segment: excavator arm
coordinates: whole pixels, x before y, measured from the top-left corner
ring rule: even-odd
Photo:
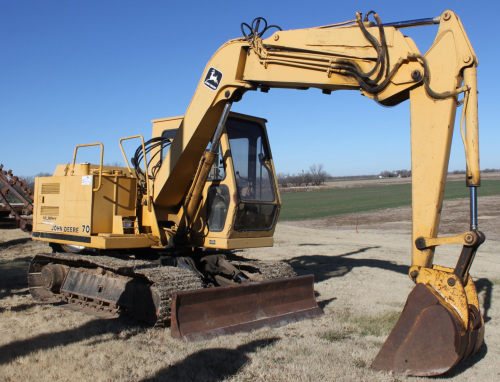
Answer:
[[[376,370],[389,370],[417,375],[434,375],[443,373],[478,350],[482,343],[484,328],[474,284],[468,273],[477,249],[485,239],[477,226],[477,188],[480,184],[478,137],[476,68],[478,62],[459,18],[448,9],[439,18],[399,23],[395,26],[383,25],[377,14],[370,11],[363,21],[360,12],[352,22],[307,29],[283,31],[278,28],[267,40],[261,37],[269,27],[259,30],[260,18],[251,25],[242,24],[244,37],[227,42],[215,54],[206,66],[195,93],[164,161],[156,177],[151,197],[153,204],[176,211],[183,210],[188,222],[194,219],[202,198],[201,193],[215,154],[215,150],[204,153],[208,144],[217,145],[232,103],[240,101],[246,91],[259,89],[265,93],[271,88],[307,89],[318,88],[327,94],[339,90],[355,90],[381,104],[391,106],[410,99],[411,118],[413,235],[411,278],[417,285],[409,297],[401,318],[372,365]],[[463,94],[461,125],[465,122],[464,142],[467,166],[466,182],[471,191],[471,230],[453,237],[438,237],[438,231],[459,94]],[[421,54],[413,41],[401,33],[400,28],[429,23],[439,23],[439,29],[433,45],[425,54]],[[455,270],[434,265],[434,253],[437,245],[462,244],[463,248]],[[367,19],[374,13],[375,24]],[[186,198],[186,189],[192,192]]]

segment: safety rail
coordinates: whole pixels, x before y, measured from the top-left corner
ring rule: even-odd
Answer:
[[[104,145],[101,143],[90,143],[92,144],[88,144],[78,145],[75,147],[72,165],[71,176],[72,174],[73,176],[76,159],[78,148],[82,147],[101,146],[100,164],[99,171],[99,180],[98,187],[92,191],[96,192],[100,190],[102,183],[103,158],[104,150]]]

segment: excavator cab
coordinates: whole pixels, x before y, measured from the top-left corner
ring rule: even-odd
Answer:
[[[192,226],[190,240],[191,245],[198,247],[227,249],[272,246],[274,232],[278,218],[281,204],[271,151],[266,130],[266,119],[230,112],[217,146],[215,157],[202,192],[203,197],[195,220]],[[153,120],[153,136],[174,136],[183,117],[173,118]]]

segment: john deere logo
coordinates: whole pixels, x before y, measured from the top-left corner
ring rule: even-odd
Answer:
[[[214,68],[210,68],[205,78],[204,83],[206,86],[213,90],[217,90],[221,81],[222,77],[222,73],[216,69]]]

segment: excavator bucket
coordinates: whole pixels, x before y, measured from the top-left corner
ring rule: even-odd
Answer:
[[[317,304],[314,294],[314,279],[311,275],[261,282],[255,282],[240,285],[179,292],[172,297],[171,324],[171,333],[174,338],[183,339],[187,341],[196,341],[208,339],[221,335],[252,331],[264,327],[276,327],[323,314],[322,310]]]
[[[418,376],[432,376],[445,373],[458,363],[475,353],[482,345],[484,334],[484,321],[479,311],[477,291],[470,276],[465,287],[453,273],[434,270],[438,268],[446,271],[446,267],[436,267],[432,269],[420,269],[421,279],[409,295],[401,316],[371,366],[375,370]]]

